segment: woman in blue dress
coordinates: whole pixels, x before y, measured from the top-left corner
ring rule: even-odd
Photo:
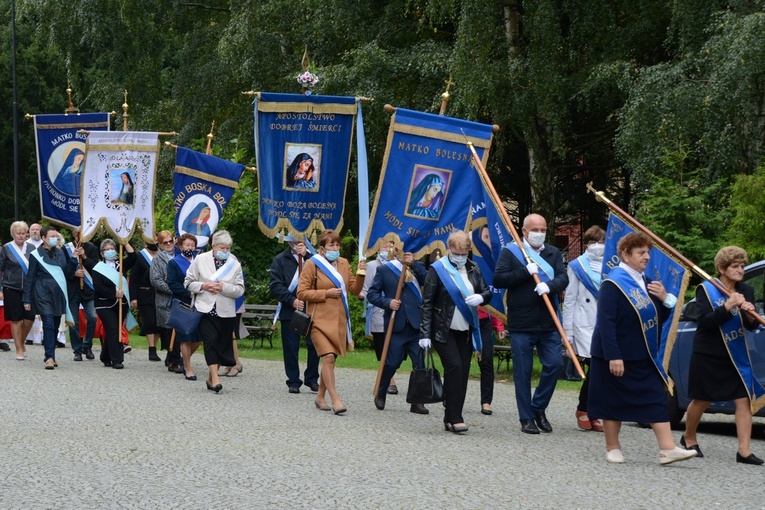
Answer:
[[[603,419],[606,446],[606,461],[613,463],[625,463],[619,439],[622,421],[650,423],[659,445],[659,460],[662,465],[689,459],[696,455],[696,451],[676,447],[672,436],[666,399],[666,377],[659,357],[662,325],[668,318],[677,298],[669,294],[660,282],[650,280],[643,274],[649,261],[652,241],[646,234],[633,232],[621,238],[616,248],[622,262],[602,281],[597,308],[597,324],[593,333],[591,348],[590,391],[588,403],[588,413],[591,420]]]

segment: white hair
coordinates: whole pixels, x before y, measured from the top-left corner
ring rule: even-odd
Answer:
[[[212,237],[212,246],[218,245],[222,245],[230,247],[232,246],[233,242],[232,238],[228,231],[224,230],[221,230],[214,233]]]

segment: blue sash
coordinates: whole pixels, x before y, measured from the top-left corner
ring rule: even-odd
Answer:
[[[414,293],[420,303],[422,302],[422,295],[419,286],[412,281],[406,281],[405,283],[408,288]],[[401,270],[392,262],[386,265],[393,273],[397,279],[401,277]]]
[[[25,256],[16,249],[11,245],[15,242],[13,241],[6,244],[6,245],[13,255],[21,267],[25,276],[28,274],[29,267],[29,263]]]
[[[188,272],[191,262],[182,255],[178,253],[173,259],[182,271],[184,275]]]
[[[620,267],[616,267],[610,271],[605,281],[612,281],[628,300],[638,316],[641,323],[647,350],[657,370],[669,388],[670,383],[667,375],[663,367],[663,354],[664,350],[659,332],[659,315],[654,302],[626,270]]]
[[[432,264],[432,265],[456,307],[468,323],[472,329],[471,334],[474,351],[480,353],[482,350],[482,343],[480,333],[480,325],[476,307],[467,305],[465,299],[469,294],[461,275],[448,259],[448,255],[443,257]]]
[[[147,249],[143,249],[140,253],[144,258],[149,266],[151,266],[153,257],[151,255],[148,251]]]
[[[86,271],[83,265],[78,267],[84,271],[83,282],[92,290],[94,290],[94,287],[91,276],[87,270]],[[75,248],[74,243],[70,242],[65,244],[65,249],[66,247],[68,253],[71,258],[74,258],[73,252]]]
[[[288,288],[289,292],[293,293],[297,287],[299,280],[299,269],[296,269],[292,279]],[[282,302],[279,302],[276,309],[272,325],[276,325],[276,324],[279,319],[280,312],[282,308]]]
[[[94,272],[97,272],[108,279],[114,284],[117,289],[120,285],[120,274],[116,269],[102,262],[98,262],[94,268]],[[126,325],[128,331],[131,331],[139,326],[128,306],[126,313],[127,322]],[[126,298],[128,303],[130,303],[130,296],[129,289],[126,278],[123,275],[121,279],[122,283],[122,289]]]
[[[601,280],[601,275],[593,271],[589,263],[589,258],[584,254],[569,263],[569,266],[588,291],[593,295],[596,300],[598,299]]]
[[[731,311],[733,317],[720,326],[721,335],[729,355],[745,386],[750,399],[753,413],[765,405],[765,390],[753,373],[742,320],[738,307],[734,307]],[[712,308],[716,309],[724,305],[727,299],[711,282],[705,282],[701,285]]]
[[[66,280],[64,273],[60,266],[47,263],[39,253],[37,250],[30,253],[48,273],[53,277],[64,296],[66,304],[66,322],[70,325],[74,326],[74,321],[70,311],[68,300],[68,294]]]
[[[535,251],[524,245],[524,250],[529,257],[538,265],[542,272],[538,273],[541,282],[546,283],[555,278],[555,272],[552,266]],[[506,248],[510,250],[525,267],[527,264],[526,260],[518,245],[514,242],[506,245]]]
[[[341,297],[346,314],[347,324],[347,342],[349,345],[352,341],[351,326],[351,321],[347,297],[347,290],[344,281],[341,276],[329,262],[320,254],[316,254],[308,261],[313,261],[316,266],[327,276],[334,285],[342,290]]]

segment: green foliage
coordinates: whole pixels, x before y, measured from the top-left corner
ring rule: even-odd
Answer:
[[[730,203],[731,219],[726,234],[729,243],[743,247],[747,250],[751,261],[765,259],[765,216],[763,212],[765,208],[765,165],[760,165],[757,172],[753,175],[737,175],[731,188],[731,199]]]

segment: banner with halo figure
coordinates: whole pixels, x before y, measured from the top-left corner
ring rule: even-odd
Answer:
[[[349,97],[267,93],[258,93],[254,102],[256,156],[259,194],[258,226],[264,234],[273,237],[281,230],[300,236],[319,230],[331,229],[340,230],[343,224],[343,215],[354,123],[357,111],[357,98]]]
[[[109,131],[109,113],[88,113],[86,114],[63,114],[35,115],[34,120],[41,213],[42,218],[56,224],[75,229],[79,228],[81,219],[80,206],[81,181],[84,165],[85,143],[88,135],[78,130],[99,131]]]

